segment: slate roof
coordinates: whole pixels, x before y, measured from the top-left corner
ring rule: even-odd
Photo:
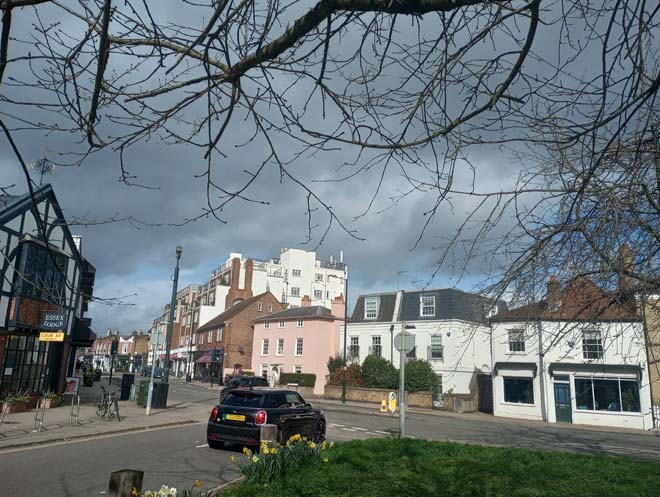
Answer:
[[[236,303],[203,325],[197,328],[196,332],[200,332],[207,331],[211,329],[217,328],[239,314],[246,309],[271,292],[268,291],[263,293]]]
[[[402,306],[401,319],[407,321],[430,320],[449,320],[453,319],[488,324],[487,313],[494,304],[494,300],[481,295],[452,288],[421,291],[404,292]],[[435,296],[435,316],[420,316],[420,299],[422,295]],[[497,308],[506,308],[505,302],[496,302]]]
[[[375,294],[360,295],[356,302],[350,322],[354,323],[367,322],[387,322],[396,321],[398,317],[394,316],[393,317],[396,300],[396,292],[391,292],[387,293]],[[378,313],[376,319],[364,319],[364,315],[365,299],[374,297],[379,299]]]
[[[558,305],[550,306],[547,297],[543,300],[499,313],[491,318],[491,322],[516,322],[532,320],[565,321],[641,321],[641,317],[637,313],[633,302],[619,293],[607,293],[586,277],[581,277],[573,280],[560,291]]]
[[[282,311],[257,318],[254,322],[273,321],[288,319],[309,318],[342,319],[342,318],[332,315],[331,310],[321,306],[311,306],[307,307],[300,307],[287,309]]]

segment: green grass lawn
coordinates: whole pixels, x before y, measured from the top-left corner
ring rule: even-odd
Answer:
[[[241,483],[223,493],[223,497],[295,497],[299,496],[320,497],[418,497],[427,496],[450,497],[611,497],[660,497],[660,463],[635,461],[631,459],[533,451],[521,449],[497,448],[407,439],[371,439],[338,444],[326,453],[330,462],[305,466],[268,486]]]

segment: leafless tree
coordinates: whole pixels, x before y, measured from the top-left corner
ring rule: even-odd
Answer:
[[[528,274],[537,285],[540,272],[576,272],[607,277],[622,270],[616,255],[626,242],[635,261],[623,274],[637,284],[656,285],[658,236],[657,97],[660,80],[657,38],[659,4],[640,0],[543,0],[521,1],[447,0],[322,0],[315,3],[292,0],[183,0],[167,3],[176,13],[148,0],[0,0],[3,17],[0,45],[0,117],[14,133],[27,129],[79,134],[85,145],[69,162],[80,163],[99,149],[113,149],[120,159],[120,179],[131,186],[139,184],[130,171],[130,147],[147,139],[196,148],[206,161],[207,202],[200,215],[221,218],[223,208],[233,201],[260,202],[257,185],[269,167],[297,185],[307,197],[312,232],[311,214],[328,216],[317,242],[334,226],[358,237],[296,165],[312,161],[323,181],[350,181],[371,177],[369,211],[388,180],[398,182],[397,194],[384,200],[395,206],[409,195],[421,194],[434,200],[419,236],[424,238],[443,207],[464,195],[478,201],[460,229],[439,249],[438,268],[454,257],[466,266],[479,255],[487,254],[499,293],[510,292]],[[459,186],[455,173],[467,168],[475,178],[480,167],[470,161],[474,149],[508,147],[520,162],[518,181],[506,190]],[[260,161],[244,173],[242,184],[227,184],[223,178],[237,147],[264,151]],[[339,153],[352,155],[340,168],[325,166]]]

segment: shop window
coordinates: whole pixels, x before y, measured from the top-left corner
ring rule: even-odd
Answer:
[[[534,404],[533,382],[533,378],[516,378],[507,377],[503,378],[504,386],[504,401],[508,403]]]
[[[619,412],[641,412],[639,394],[639,386],[637,381],[620,379],[609,379],[575,378],[576,400],[576,406],[578,410],[589,410]]]

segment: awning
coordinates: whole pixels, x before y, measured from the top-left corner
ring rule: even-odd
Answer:
[[[212,361],[211,353],[210,352],[206,352],[208,353],[205,353],[194,361],[199,364],[204,363],[211,363]]]
[[[582,373],[588,375],[600,374],[621,375],[627,375],[634,376],[641,380],[644,371],[640,365],[624,364],[583,363],[566,363],[556,362],[549,365],[549,372],[551,375],[558,372],[571,372],[575,374]]]
[[[498,375],[500,370],[516,370],[529,371],[531,370],[533,377],[536,377],[538,368],[538,366],[536,363],[526,362],[496,362],[493,368],[493,374]]]
[[[87,324],[78,318],[74,318],[74,324],[72,332],[71,345],[77,347],[92,347],[94,342],[97,337],[95,333],[91,330]]]

